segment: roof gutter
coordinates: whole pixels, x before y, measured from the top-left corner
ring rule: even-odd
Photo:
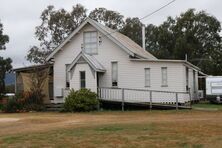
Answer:
[[[186,65],[191,67],[199,71],[200,71],[202,70],[198,67],[187,61],[183,60],[169,60],[165,59],[167,60],[163,59],[152,60],[146,59],[129,59],[132,61],[149,62],[162,62],[177,63],[182,63],[186,64]]]
[[[42,68],[46,68],[54,65],[50,64],[45,64],[43,65],[34,65],[25,67],[17,68],[13,69],[13,71],[17,72],[21,72],[22,71],[35,69]]]

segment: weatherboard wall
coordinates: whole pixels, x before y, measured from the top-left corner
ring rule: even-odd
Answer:
[[[98,54],[93,56],[105,67],[106,71],[104,74],[99,74],[99,87],[112,87],[111,76],[111,62],[118,61],[118,87],[123,88],[135,88],[148,89],[168,91],[186,91],[186,76],[185,67],[182,63],[164,62],[151,62],[131,61],[128,54],[104,35],[99,32],[99,36],[101,36],[101,44],[98,45]],[[66,64],[70,64],[81,51],[81,47],[83,43],[83,31],[95,31],[96,29],[89,25],[87,25],[67,44],[54,56],[54,92],[59,88],[64,89],[66,88]],[[167,67],[168,79],[168,85],[164,87],[161,84],[161,67]],[[150,68],[151,79],[151,83],[150,87],[145,87],[145,75],[144,68]],[[75,79],[71,80],[70,88],[79,89],[78,79],[78,75]],[[90,81],[90,83],[95,82],[95,84],[89,84],[92,86],[92,90],[96,92],[96,82],[89,79],[85,81]],[[64,97],[60,98],[54,97],[54,102],[56,103],[64,101]],[[81,64],[78,67],[79,71],[81,68]],[[84,65],[82,68],[88,69]]]

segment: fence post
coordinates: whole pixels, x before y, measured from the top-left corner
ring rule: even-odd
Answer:
[[[150,112],[152,109],[152,91],[150,91],[150,105],[149,103],[150,107]]]
[[[191,93],[191,89],[189,88],[188,90],[190,102],[190,107],[192,107],[192,98]]]
[[[98,104],[97,108],[99,112],[100,110],[100,96],[101,98],[100,94],[101,90],[100,92],[100,88],[97,88],[97,94]]]
[[[178,93],[176,93],[176,110],[178,110]]]
[[[122,90],[122,111],[124,111],[124,88],[120,89]]]

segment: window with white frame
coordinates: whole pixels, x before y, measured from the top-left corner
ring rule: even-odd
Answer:
[[[189,69],[190,68],[186,67],[186,91],[190,90],[189,89]]]
[[[85,71],[80,71],[80,88],[86,88],[86,76]]]
[[[195,73],[196,73],[193,69],[193,82],[194,94],[196,91],[196,78]]]
[[[112,70],[112,86],[113,86],[117,87],[118,85],[118,63],[117,62],[113,62],[111,63],[112,67],[111,66]]]
[[[85,53],[92,54],[97,54],[98,50],[97,52],[98,48],[97,50],[98,46],[98,42],[97,33],[96,31],[92,31],[88,32],[84,32],[83,37],[84,35],[83,39],[84,37],[84,49]]]
[[[149,87],[150,85],[150,68],[145,68],[145,87]]]
[[[162,78],[162,86],[167,86],[168,84],[167,80],[168,82],[167,77],[167,67],[163,67],[161,68]]]
[[[68,70],[69,66],[69,64],[66,64],[66,88],[69,88],[70,86],[70,79]]]

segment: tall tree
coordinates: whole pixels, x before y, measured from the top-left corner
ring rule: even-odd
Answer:
[[[173,31],[170,30],[174,24],[174,20],[170,17],[168,17],[166,21],[162,24],[160,26],[156,26],[151,24],[146,27],[146,49],[154,53],[154,55],[158,57],[159,58],[164,58],[162,59],[169,58],[175,58],[173,53],[174,45],[174,38]]]
[[[111,10],[107,10],[106,8],[98,8],[94,9],[91,13],[90,11],[89,18],[90,18],[102,24],[103,24],[108,27],[116,30],[117,29],[121,29],[124,25],[124,21],[123,18],[125,17],[118,12],[116,12]]]
[[[5,73],[11,69],[13,67],[11,66],[12,60],[9,58],[5,59],[2,57],[0,57],[0,95],[4,93],[5,89],[5,83],[4,81],[5,77]],[[4,50],[6,49],[5,44],[9,42],[9,37],[7,35],[3,34],[3,26],[0,22],[0,50]]]
[[[221,53],[221,38],[219,33],[221,29],[220,22],[214,17],[203,11],[197,12],[193,9],[189,9],[188,11],[175,18],[169,17],[161,25],[157,26],[151,24],[146,27],[146,48],[159,58],[184,59],[186,54],[188,56],[188,60],[201,68],[205,72],[209,74],[222,74]],[[43,11],[41,16],[42,24],[36,28],[35,34],[40,43],[39,47],[34,45],[29,51],[27,58],[30,61],[37,63],[45,63],[47,55],[57,46],[87,17],[85,8],[81,5],[77,4],[70,13],[63,9],[55,10],[53,6],[48,6],[48,8]],[[120,13],[102,8],[97,8],[89,13],[89,17],[111,28],[116,29],[130,38],[140,45],[142,45],[142,39],[141,32],[142,24],[139,18],[127,18],[124,23],[124,18]]]
[[[195,65],[199,66],[202,70],[208,74],[212,74],[217,75],[222,74],[222,66],[221,62],[222,56],[221,39],[220,34],[221,28],[220,23],[215,17],[211,16],[204,11],[197,12],[193,9],[190,9],[174,19],[170,17],[162,24],[157,27],[150,28],[150,24],[147,28],[153,30],[146,34],[148,39],[147,46],[147,50],[152,49],[155,45],[155,50],[151,50],[153,54],[160,58],[175,59],[184,59],[186,54],[188,56],[188,60]],[[156,32],[154,36],[152,32]]]
[[[0,50],[5,50],[6,49],[5,44],[9,42],[9,37],[8,36],[3,34],[3,26],[0,21]]]
[[[10,58],[3,59],[5,58],[1,57],[0,58],[0,97],[2,93],[3,94],[5,90],[5,83],[4,81],[6,72],[10,70],[12,67],[11,65],[12,61]]]
[[[51,53],[53,49],[57,46],[74,30],[82,23],[87,16],[86,13],[87,11],[85,7],[79,4],[78,4],[73,7],[73,8],[71,12],[66,11],[65,9],[55,10],[54,6],[49,6],[42,12],[41,17],[40,16],[42,22],[41,25],[36,27],[35,37],[40,41],[40,45],[38,46],[32,46],[29,51],[27,57],[26,57],[28,61],[36,63],[42,63],[40,64],[46,63],[46,57]],[[100,8],[93,10],[89,15],[89,17],[111,28],[116,29],[121,29],[124,24],[123,16],[119,13],[114,11],[108,10],[104,8]]]
[[[48,54],[52,52],[53,49],[57,46],[74,30],[79,26],[86,17],[86,10],[83,5],[78,4],[74,6],[71,12],[67,12],[65,9],[55,10],[54,6],[48,6],[42,13],[40,18],[42,22],[41,25],[36,27],[35,37],[39,40],[40,44],[38,48],[38,46],[32,46],[29,51],[27,56],[27,60],[36,63],[42,63],[42,64],[46,62],[46,58]]]
[[[134,41],[141,46],[142,46],[142,25],[143,25],[141,21],[140,22],[139,18],[128,18],[125,20],[125,24],[123,28],[119,30],[121,31],[120,32],[132,39]]]

